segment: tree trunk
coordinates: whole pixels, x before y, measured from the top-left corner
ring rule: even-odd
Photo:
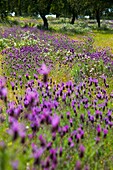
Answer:
[[[96,18],[98,25],[99,29],[100,27],[100,11],[98,10],[96,10]]]
[[[72,16],[71,24],[74,24],[76,16],[74,12]]]
[[[22,16],[22,12],[21,7],[22,3],[21,5],[21,0],[18,0],[18,10],[19,16]]]
[[[8,5],[8,12],[10,12],[10,0],[7,1]]]
[[[56,13],[56,18],[59,18],[60,16],[60,14]]]
[[[44,16],[46,15],[40,14],[41,17],[43,21],[43,25],[44,29],[48,30],[48,22],[46,17]]]

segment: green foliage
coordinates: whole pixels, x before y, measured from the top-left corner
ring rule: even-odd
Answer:
[[[73,25],[70,24],[66,23],[68,24],[64,24],[60,27],[62,28],[59,28],[59,31],[63,33],[72,34],[76,34],[77,33],[78,34],[85,33],[91,30],[90,29],[87,25],[87,27],[85,26],[86,24],[82,22],[77,23],[79,22],[77,22]]]
[[[44,17],[48,14],[52,12],[52,13],[56,14],[57,17],[61,16],[66,17],[72,17],[72,19],[71,23],[74,24],[75,18],[78,18],[78,15],[90,15],[91,18],[92,16],[97,19],[98,25],[101,25],[99,24],[100,20],[100,16],[104,15],[103,14],[103,11],[107,13],[107,15],[110,13],[112,13],[112,8],[113,3],[111,1],[107,1],[99,0],[100,1],[94,0],[95,1],[89,0],[58,0],[60,1],[54,0],[23,0],[25,1],[19,0],[1,0],[0,3],[0,17],[3,21],[7,16],[8,14],[9,16],[11,12],[15,12],[15,15],[18,16],[38,16],[39,13],[44,23],[44,25],[43,23],[44,28],[48,28],[48,22],[46,18]],[[111,12],[108,12],[110,7],[111,11]]]

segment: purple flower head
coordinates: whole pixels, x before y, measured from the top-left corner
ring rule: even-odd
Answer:
[[[96,130],[97,130],[97,134],[99,137],[101,132],[101,128],[100,124],[98,124]]]
[[[21,143],[24,144],[25,142],[26,133],[26,129],[24,125],[25,124],[20,123],[22,124],[19,123],[19,132],[18,133],[21,139]]]
[[[4,87],[0,89],[0,98],[6,102],[7,100],[7,88]]]
[[[16,140],[19,134],[18,135],[19,131],[19,123],[16,121],[14,121],[12,125],[8,131],[8,132],[12,137],[13,135],[13,140]]]
[[[84,131],[82,130],[80,131],[81,139],[85,138],[84,137]]]
[[[103,129],[104,137],[105,138],[108,133],[108,130],[107,129]]]
[[[54,141],[56,138],[56,132],[53,132],[52,135],[52,140]]]
[[[39,101],[39,95],[36,89],[32,89],[32,91],[29,87],[26,91],[26,94],[24,100],[24,106],[26,107],[30,106],[28,107],[31,108],[31,106],[36,106]]]
[[[84,168],[84,170],[89,170],[89,166],[87,164]]]
[[[43,82],[46,83],[48,78],[48,75],[50,71],[44,63],[43,63],[40,69],[38,70],[39,74],[42,74],[43,76]]]
[[[44,164],[44,169],[47,170],[48,170],[48,169],[50,166],[50,161],[51,161],[49,156],[48,156],[45,161]]]
[[[78,160],[76,161],[75,170],[81,170],[82,169],[81,164],[82,163]]]
[[[5,78],[4,77],[0,77],[0,89],[4,87],[6,83]]]
[[[70,123],[71,128],[73,125],[73,119],[71,117],[69,121]]]
[[[68,139],[68,145],[71,145],[72,141],[72,138],[70,136]]]
[[[67,115],[67,119],[71,118],[70,117],[70,112],[67,112],[66,115]]]
[[[63,149],[64,148],[60,147],[59,152],[59,153],[60,158],[62,155]]]
[[[76,140],[78,144],[81,138],[81,136],[78,132],[76,135]]]
[[[38,78],[37,74],[34,74],[34,77],[37,81],[38,79]]]
[[[4,149],[3,150],[7,147],[6,146],[4,141],[0,141],[0,149]]]
[[[33,148],[33,157],[34,157],[34,164],[37,165],[40,163],[40,159],[44,151],[44,150],[43,148],[39,148],[39,149],[37,147]],[[33,146],[34,147],[34,146]]]
[[[53,161],[58,161],[56,160],[57,158],[57,149],[55,148],[51,148],[50,151],[50,157]],[[54,162],[54,163],[55,163],[56,162]]]
[[[84,114],[81,114],[80,117],[81,120],[84,124]]]
[[[19,163],[17,159],[16,161],[14,161],[11,163],[13,170],[18,170],[18,165]]]
[[[104,81],[105,84],[106,82],[106,78],[108,78],[104,75],[101,76],[101,77]]]
[[[60,122],[60,117],[56,114],[55,113],[52,119],[52,132],[56,132],[54,131],[58,130],[58,126]]]
[[[81,159],[84,155],[85,149],[85,147],[81,144],[79,148],[79,153],[80,151],[79,155]]]
[[[25,75],[27,80],[29,80],[29,74],[28,73]]]
[[[91,123],[94,123],[94,119],[95,121],[94,116],[90,115],[89,117],[89,121],[90,119]]]
[[[74,147],[74,143],[71,137],[69,137],[68,140],[68,144],[71,148]]]
[[[20,136],[22,144],[23,142],[24,144],[26,133],[26,132],[24,124],[18,123],[18,121],[17,120],[13,120],[13,122],[9,130],[8,129],[8,133],[12,136],[13,136],[13,140],[15,140],[19,137],[17,136]]]
[[[113,122],[109,122],[110,129],[113,125]]]
[[[94,77],[93,82],[94,82],[96,87],[98,86],[98,79],[95,79]]]
[[[101,112],[100,110],[96,110],[95,114],[97,119],[98,119]]]
[[[49,144],[48,142],[46,146],[47,150],[50,150],[52,146],[52,142],[49,142]]]
[[[46,121],[47,124],[51,124],[52,118],[50,114],[50,111],[48,109],[44,108],[43,111],[43,118],[42,116],[43,119],[41,120]]]
[[[100,138],[98,137],[95,138],[96,143],[97,145],[100,141]]]
[[[64,125],[62,129],[64,133],[67,133],[69,129],[69,127],[70,126],[66,125],[65,126]]]
[[[35,120],[36,121],[32,121],[31,126],[33,133],[34,133],[39,130],[39,122]]]
[[[44,147],[46,146],[46,141],[42,135],[40,135],[39,138],[41,146]]]
[[[14,82],[9,83],[11,84],[12,88],[12,90],[14,90],[15,84]]]

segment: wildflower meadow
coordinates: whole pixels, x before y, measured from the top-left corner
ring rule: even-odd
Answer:
[[[40,30],[35,27],[29,27],[15,26],[11,27],[1,26],[0,29],[0,170],[84,170],[113,170],[113,55],[109,48],[94,48],[94,39],[91,34],[86,34],[81,40],[71,38],[67,35],[55,32]]]

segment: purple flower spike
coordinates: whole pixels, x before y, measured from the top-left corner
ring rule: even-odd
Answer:
[[[0,89],[0,95],[1,99],[3,99],[6,103],[7,99],[7,88],[3,87],[4,88]]]
[[[101,130],[101,126],[99,124],[96,129],[97,131],[97,135],[100,136]]]
[[[45,150],[41,148],[37,149],[36,147],[36,150],[34,150],[33,156],[35,160],[34,161],[34,165],[39,165],[40,163],[40,159],[44,151]],[[35,148],[34,147],[34,149],[35,149]]]
[[[70,112],[67,112],[66,115],[67,115],[67,119],[71,118],[70,117]]]
[[[50,71],[44,63],[43,63],[41,67],[38,72],[40,72],[38,73],[43,75],[43,82],[46,83],[48,78],[48,75]]]
[[[4,87],[6,83],[5,78],[4,77],[0,77],[0,89]]]
[[[9,83],[11,84],[12,88],[12,90],[14,90],[15,84],[14,82]]]
[[[61,148],[63,147],[60,147],[59,154],[60,158],[62,155],[63,149]]]
[[[52,119],[52,132],[56,132],[54,131],[58,130],[58,126],[60,121],[60,117],[58,115],[54,114],[54,117]]]
[[[75,170],[81,170],[82,169],[81,164],[82,163],[78,160],[76,163],[75,168]]]
[[[18,165],[19,163],[17,159],[16,161],[14,161],[11,163],[12,165],[13,170],[18,170]]]
[[[49,70],[45,64],[43,63],[39,71],[40,74],[48,74],[49,72]]]
[[[108,130],[107,129],[103,129],[104,137],[105,138],[108,133]]]
[[[39,137],[40,142],[42,147],[46,146],[46,141],[41,134]]]
[[[100,138],[98,137],[95,138],[96,143],[97,145],[100,141]]]
[[[79,155],[81,159],[84,155],[85,149],[85,148],[82,144],[81,144],[79,148],[80,154]]]
[[[87,164],[84,169],[85,170],[89,170],[89,166]]]

